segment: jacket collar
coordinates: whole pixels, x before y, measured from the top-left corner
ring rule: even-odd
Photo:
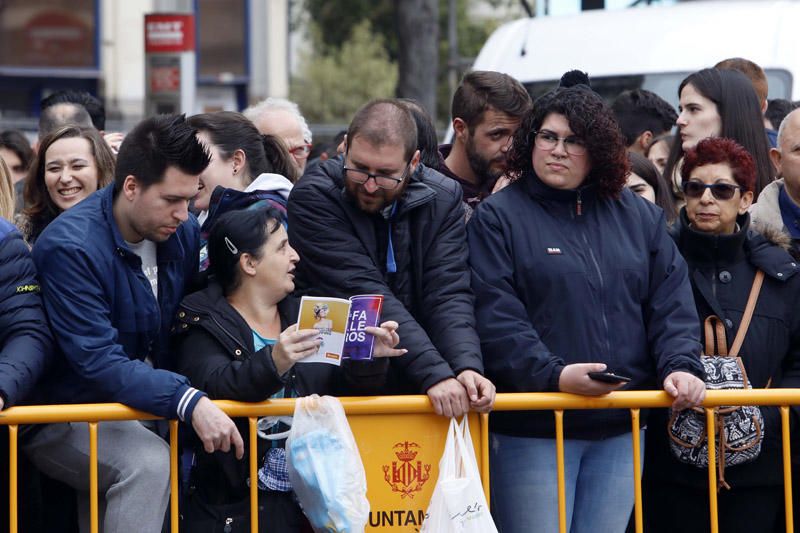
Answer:
[[[749,210],[754,228],[760,231],[764,228],[768,228],[774,231],[788,232],[784,226],[779,203],[779,196],[784,183],[783,177],[767,185],[759,194],[758,201],[751,206]]]
[[[575,210],[575,214],[580,215],[588,207],[594,204],[598,198],[596,184],[592,183],[584,184],[576,189],[556,189],[547,185],[531,170],[526,172],[521,178],[524,182],[528,194],[537,200],[544,201],[549,201],[566,204],[570,204]]]
[[[746,213],[737,217],[738,230],[732,234],[724,235],[717,235],[698,231],[691,227],[685,207],[680,210],[678,225],[679,241],[679,247],[682,253],[690,262],[700,264],[728,264],[737,262],[745,257],[745,250],[744,245],[750,225],[750,215]]]
[[[786,281],[797,273],[800,268],[787,251],[760,234],[750,229],[750,214],[746,213],[737,217],[738,231],[730,235],[716,236],[697,231],[690,228],[685,206],[681,211],[676,223],[678,234],[678,246],[684,256],[690,263],[712,265],[727,265],[745,259],[755,267],[764,271],[766,275],[780,281]]]
[[[113,192],[114,185],[110,184],[97,193],[101,196],[101,206],[103,217],[110,230],[113,242],[115,252],[122,257],[132,261],[136,264],[139,264],[141,260],[129,247],[122,236],[113,213]],[[183,249],[178,236],[183,232],[180,226],[177,231],[169,237],[167,241],[156,243],[157,257],[157,263],[161,263],[179,261],[183,260]],[[193,216],[194,215],[190,215],[190,220]]]

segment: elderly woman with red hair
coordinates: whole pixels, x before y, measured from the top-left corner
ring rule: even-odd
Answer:
[[[701,323],[709,316],[716,315],[724,325],[729,350],[738,331],[757,271],[763,271],[765,275],[752,318],[740,351],[748,379],[753,388],[776,387],[789,388],[800,387],[800,313],[795,312],[800,296],[800,278],[798,267],[784,247],[789,243],[772,242],[781,235],[762,235],[750,230],[749,210],[756,181],[756,170],[752,156],[733,140],[719,137],[704,139],[687,152],[681,172],[686,203],[674,228],[677,245],[687,262],[696,306]],[[724,468],[724,489],[719,491],[719,530],[727,533],[780,530],[783,492],[781,449],[781,424],[778,407],[761,407],[764,423],[761,451],[752,461]],[[705,532],[710,531],[707,470],[677,461],[671,454],[663,412],[651,418],[645,471],[647,532]]]

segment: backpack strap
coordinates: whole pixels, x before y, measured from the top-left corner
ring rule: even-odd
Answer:
[[[721,320],[715,315],[709,315],[704,322],[704,330],[705,338],[704,355],[712,356],[716,355],[727,356],[728,354],[725,329]]]
[[[731,356],[737,356],[743,342],[751,321],[758,298],[764,277],[764,272],[759,269],[756,273],[751,289],[742,320],[733,343],[729,352]]]

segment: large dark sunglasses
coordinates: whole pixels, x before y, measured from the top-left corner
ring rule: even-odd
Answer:
[[[683,183],[682,188],[685,195],[691,198],[698,198],[702,197],[706,189],[710,189],[713,197],[718,200],[730,200],[735,195],[736,191],[742,189],[740,186],[726,183],[705,184],[698,181],[691,180]]]

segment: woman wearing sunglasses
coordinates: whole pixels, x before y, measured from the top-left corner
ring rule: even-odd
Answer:
[[[558,391],[595,397],[619,389],[664,389],[673,396],[679,410],[700,402],[704,395],[696,318],[685,264],[666,231],[663,211],[625,187],[628,163],[624,141],[612,113],[600,96],[583,84],[554,90],[538,99],[516,133],[509,155],[510,168],[519,176],[515,182],[483,201],[467,224],[473,288],[476,294],[476,315],[487,377],[503,392],[529,392]],[[564,413],[567,531],[623,533],[633,504],[633,457],[630,413],[625,410],[569,411]],[[550,411],[492,412],[490,450],[493,513],[499,529],[505,533],[554,532],[559,531],[554,416]],[[628,383],[610,376],[591,374],[610,372],[630,378]]]
[[[730,348],[740,324],[756,272],[762,270],[765,276],[754,313],[740,352],[751,386],[756,387],[800,387],[800,314],[795,311],[800,295],[800,277],[798,267],[783,246],[770,241],[781,234],[765,236],[751,231],[748,211],[756,181],[756,168],[751,154],[731,139],[713,138],[701,141],[686,154],[682,169],[683,187],[686,203],[674,228],[679,249],[688,263],[695,302],[701,323],[710,315],[717,315],[726,325],[726,340]],[[664,412],[651,417],[646,466],[646,496],[647,532],[709,532],[708,471],[676,461],[670,453]],[[730,488],[719,491],[719,530],[728,533],[759,531],[777,531],[782,521],[782,500],[783,496],[780,415],[777,407],[761,407],[764,421],[762,449],[757,458],[751,462],[725,468],[724,477]]]

